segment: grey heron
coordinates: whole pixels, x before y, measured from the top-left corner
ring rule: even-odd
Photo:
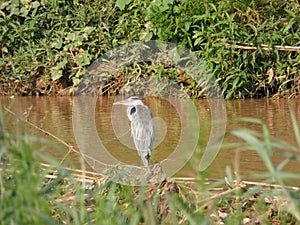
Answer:
[[[154,123],[152,118],[152,114],[148,106],[144,105],[141,99],[136,96],[132,96],[127,99],[120,101],[114,103],[114,105],[124,105],[128,106],[127,109],[127,116],[131,123],[131,135],[138,153],[141,158],[144,165],[146,167],[148,166],[152,150],[155,132]]]

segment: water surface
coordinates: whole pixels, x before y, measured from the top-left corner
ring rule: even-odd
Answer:
[[[239,144],[241,140],[232,135],[231,131],[242,128],[250,129],[261,132],[263,127],[259,124],[242,122],[238,119],[245,117],[257,118],[266,123],[271,135],[296,146],[297,142],[295,138],[288,105],[288,100],[284,99],[273,100],[269,99],[262,99],[258,100],[235,100],[226,102],[227,114],[227,124],[224,144],[237,143],[229,148],[222,148],[213,162],[207,170],[208,177],[221,178],[226,177],[225,168],[229,166],[247,179],[252,175],[268,171],[255,151],[240,149]],[[72,113],[73,97],[0,97],[2,107],[10,109],[19,116],[13,115],[4,110],[4,117],[7,130],[14,134],[20,134],[25,130],[31,135],[36,135],[50,140],[48,144],[40,146],[45,154],[65,163],[74,168],[80,168],[82,161],[80,155],[68,152],[67,148],[55,139],[18,119],[18,116],[34,124],[43,130],[51,133],[76,148],[76,142],[73,134],[72,119]],[[89,118],[95,120],[98,135],[105,147],[113,157],[127,164],[140,164],[140,159],[136,152],[130,135],[129,122],[126,117],[126,108],[120,111],[120,117],[114,117],[112,122],[112,109],[113,97],[102,97],[97,100],[95,111],[95,118]],[[148,98],[143,102],[149,106],[156,121],[157,130],[152,159],[154,161],[161,161],[167,158],[177,146],[181,130],[180,118],[175,108],[165,100],[152,98]],[[196,176],[198,165],[209,138],[211,126],[211,111],[207,100],[194,100],[198,112],[200,123],[200,134],[197,148],[189,163],[175,176]],[[284,171],[300,173],[300,163],[292,160],[284,167]],[[299,100],[289,100],[290,104],[294,110],[298,121],[300,121],[300,109]],[[274,151],[273,162],[278,165],[284,158]],[[113,125],[118,119],[124,124],[116,130]],[[96,148],[91,147],[91,154],[97,155]],[[92,109],[83,109],[82,116],[86,115],[83,111]],[[86,168],[93,170],[87,163]]]

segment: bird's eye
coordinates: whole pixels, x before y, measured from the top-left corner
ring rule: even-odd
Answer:
[[[130,115],[133,115],[136,111],[136,107],[132,107],[130,110]]]

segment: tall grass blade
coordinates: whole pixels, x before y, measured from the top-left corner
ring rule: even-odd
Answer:
[[[274,175],[275,171],[272,161],[264,143],[260,141],[249,132],[250,131],[244,130],[236,130],[231,133],[234,135],[240,138],[248,143],[250,148],[254,149],[261,158],[263,161],[268,170]]]
[[[294,133],[297,143],[299,152],[300,152],[300,134],[299,125],[295,115],[295,113],[291,105],[289,103],[289,108],[292,122]]]

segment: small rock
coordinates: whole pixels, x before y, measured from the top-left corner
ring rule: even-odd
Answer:
[[[217,216],[215,214],[211,214],[210,217],[211,220],[213,221],[217,221]]]
[[[246,224],[244,225],[249,224],[250,224],[251,220],[250,218],[246,217],[245,219],[244,217],[242,224]]]
[[[228,217],[228,213],[223,212],[219,211],[218,212],[218,216],[223,220],[224,220]]]
[[[272,199],[268,197],[265,197],[264,200],[266,204],[271,204],[272,203]]]

